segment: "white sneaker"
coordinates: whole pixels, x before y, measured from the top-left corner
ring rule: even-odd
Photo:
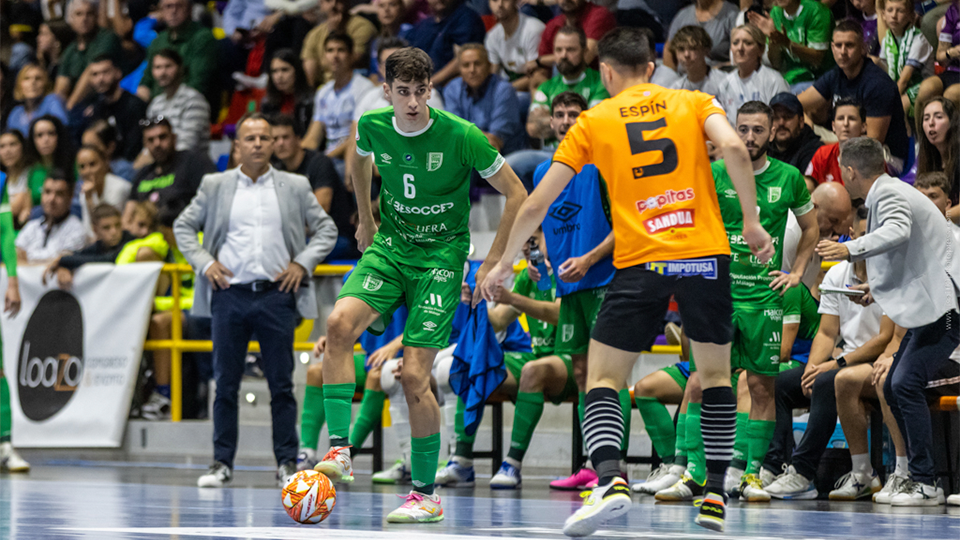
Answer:
[[[298,471],[296,463],[292,461],[279,465],[276,477],[278,484],[281,489],[287,486],[292,480],[294,476]]]
[[[773,472],[765,468],[761,468],[761,471],[759,477],[761,481],[761,485],[764,489],[774,482],[777,477]]]
[[[745,471],[731,467],[728,467],[725,475],[724,484],[724,490],[728,497],[733,498],[738,498],[740,495],[740,489],[742,478]]]
[[[835,489],[829,493],[829,499],[837,501],[851,501],[870,496],[877,492],[881,491],[882,487],[879,479],[875,471],[871,471],[871,474],[865,474],[850,472],[839,479],[835,485]]]
[[[942,487],[924,484],[910,480],[906,482],[898,493],[891,498],[891,505],[901,507],[916,507],[937,506],[945,504],[945,497]]]
[[[465,467],[455,460],[451,459],[446,466],[436,473],[435,478],[435,484],[447,487],[473,487],[475,484],[475,471],[473,466]]]
[[[442,521],[444,518],[440,497],[436,494],[428,495],[412,491],[406,497],[405,503],[389,514],[385,520],[389,523],[425,523]]]
[[[758,477],[754,474],[749,474],[744,477],[740,487],[740,500],[747,502],[769,502],[771,498],[770,494],[764,490]]]
[[[296,467],[298,471],[308,470],[312,470],[317,463],[315,452],[315,449],[307,448],[303,448],[298,455]]]
[[[949,496],[946,500],[946,504],[952,506],[960,506],[960,494],[954,494]]]
[[[585,492],[580,495],[585,499],[582,507],[566,520],[563,529],[565,535],[573,537],[580,537],[592,535],[604,522],[620,516],[628,512],[631,506],[630,488],[622,478],[617,477],[607,485],[595,487],[589,492]]]
[[[681,478],[676,483],[669,487],[661,490],[655,494],[655,498],[660,501],[668,501],[672,502],[685,501],[692,501],[694,498],[703,496],[705,485],[701,485],[696,483],[689,474],[685,472]]]
[[[198,478],[197,486],[203,488],[219,488],[232,481],[232,471],[227,465],[221,462],[215,462],[208,470],[205,474]]]
[[[798,474],[793,466],[789,466],[783,474],[777,477],[774,482],[767,486],[765,490],[772,498],[786,500],[808,500],[817,499],[818,493],[813,482],[802,475]]]
[[[491,489],[499,489],[503,490],[510,489],[517,489],[521,487],[522,481],[521,473],[519,469],[506,461],[504,461],[499,469],[490,482]]]
[[[351,459],[349,450],[350,446],[332,447],[324,457],[313,469],[327,476],[332,482],[349,483],[353,483],[354,479]]]
[[[171,403],[170,399],[155,391],[151,393],[147,402],[141,406],[141,415],[143,419],[154,421],[169,420]]]
[[[19,455],[10,442],[0,443],[0,470],[17,473],[24,473],[30,471],[30,464]]]
[[[905,483],[909,481],[909,477],[899,475],[895,472],[889,476],[886,483],[880,491],[873,494],[873,502],[879,504],[891,504],[891,500],[893,496],[899,493]]]
[[[378,484],[409,484],[411,481],[411,473],[409,468],[403,459],[398,459],[392,467],[383,471],[378,472],[372,475],[372,482]]]
[[[671,486],[679,481],[685,470],[683,466],[677,465],[672,465],[662,464],[659,468],[651,472],[645,482],[636,482],[631,489],[635,492],[651,495]]]

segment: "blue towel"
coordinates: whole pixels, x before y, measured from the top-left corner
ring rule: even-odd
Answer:
[[[486,400],[507,377],[504,361],[504,354],[488,317],[486,301],[481,301],[477,307],[471,310],[467,323],[461,332],[450,371],[450,385],[465,405],[464,422],[466,434],[471,435],[475,433],[481,421]]]

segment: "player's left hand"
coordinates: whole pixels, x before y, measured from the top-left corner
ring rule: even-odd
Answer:
[[[569,283],[573,283],[581,280],[593,265],[586,254],[585,256],[572,257],[563,262],[559,269],[559,278],[563,281]]]
[[[864,307],[871,305],[875,301],[870,291],[870,285],[866,282],[861,284],[851,285],[847,287],[852,290],[857,290],[864,291],[865,294],[861,296],[853,296],[847,297],[854,303]]]
[[[816,252],[822,259],[830,261],[847,261],[850,257],[849,249],[844,244],[836,242],[832,240],[821,240],[817,245],[815,249]]]
[[[502,286],[506,279],[512,275],[514,269],[508,264],[504,264],[502,261],[491,269],[485,271],[486,261],[479,269],[477,275],[477,283],[479,284],[474,294],[472,306],[475,307],[479,302],[481,296],[488,301],[493,301],[497,288]]]
[[[742,231],[742,235],[748,246],[752,254],[758,258],[762,264],[766,264],[773,256],[775,251],[770,235],[763,228],[759,222],[749,224],[745,224]]]
[[[279,290],[284,293],[291,292],[297,292],[307,272],[305,268],[298,263],[291,261],[286,269],[275,277],[275,281],[279,281],[280,285]]]
[[[780,290],[780,296],[783,296],[788,289],[795,287],[800,283],[802,275],[797,274],[787,273],[780,271],[773,271],[768,274],[776,277],[770,285],[770,288],[774,290]]]

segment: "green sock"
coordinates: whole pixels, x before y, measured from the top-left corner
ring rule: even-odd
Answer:
[[[581,392],[579,393],[577,409],[578,407],[578,415],[582,432],[585,416],[585,404],[586,392]]]
[[[319,435],[325,420],[325,410],[323,388],[322,387],[308,385],[305,389],[305,394],[301,416],[300,437],[300,444],[301,448],[317,449]]]
[[[8,442],[11,440],[12,423],[10,400],[10,393],[6,377],[0,377],[0,442]]]
[[[411,476],[415,491],[429,495],[434,494],[434,484],[440,448],[440,432],[421,438],[412,438],[411,453]]]
[[[381,419],[386,394],[381,391],[365,389],[361,403],[358,417],[355,422],[350,437],[350,444],[356,448],[361,448],[365,442],[370,433]]]
[[[775,430],[776,425],[776,421],[753,420],[749,420],[748,426],[749,438],[749,448],[748,465],[746,469],[746,474],[758,474],[763,463]]]
[[[632,412],[632,404],[629,389],[621,389],[618,394],[624,423],[624,430],[621,445],[621,459],[625,460],[629,446],[630,429]]]
[[[356,387],[355,383],[346,383],[342,384],[323,384],[324,404],[331,446],[340,447],[348,445],[352,401]]]
[[[736,436],[733,451],[733,458],[730,467],[744,471],[747,467],[747,460],[751,436],[748,431],[749,413],[738,412],[736,416]]]
[[[508,453],[508,457],[517,461],[522,461],[531,441],[534,431],[542,415],[545,403],[543,392],[518,392],[514,415],[510,449]]]
[[[676,450],[675,443],[677,437],[672,419],[665,405],[655,398],[651,397],[637,397],[636,402],[647,432],[658,455],[663,462],[669,464],[674,463]]]
[[[462,400],[458,396],[457,401],[457,406],[455,418],[455,430],[457,443],[456,444],[455,455],[467,459],[473,459],[473,447],[477,433],[471,436],[466,434],[465,429],[464,415],[465,411],[465,405]]]
[[[687,413],[679,413],[677,417],[675,451],[674,464],[686,467],[688,460],[687,455],[686,432],[685,426],[686,426]]]
[[[704,443],[701,430],[701,403],[689,403],[688,408],[685,426],[688,461],[687,466],[687,470],[695,481],[699,484],[703,485],[706,480],[706,463]]]

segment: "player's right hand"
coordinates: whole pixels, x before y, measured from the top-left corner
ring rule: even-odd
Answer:
[[[361,253],[367,248],[373,244],[373,240],[378,230],[377,225],[373,222],[366,224],[361,220],[357,227],[357,231],[355,237],[358,243],[358,248]]]
[[[757,257],[762,264],[766,264],[775,254],[775,250],[770,235],[763,228],[758,221],[754,223],[745,224],[742,231],[742,235],[753,255]]]
[[[488,301],[493,302],[498,288],[502,287],[504,283],[513,273],[513,269],[511,265],[505,264],[501,261],[486,274],[480,286],[482,297]]]

